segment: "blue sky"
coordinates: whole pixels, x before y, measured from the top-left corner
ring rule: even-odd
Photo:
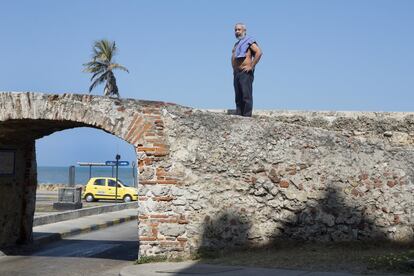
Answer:
[[[117,41],[119,51],[116,60],[130,69],[129,73],[116,72],[121,97],[167,101],[199,108],[234,108],[234,99],[230,61],[231,47],[235,43],[233,24],[241,21],[247,24],[249,34],[256,38],[264,53],[261,63],[257,66],[254,85],[254,109],[412,111],[414,80],[413,76],[414,52],[414,0],[348,0],[224,1],[157,0],[153,1],[40,1],[3,1],[0,5],[0,50],[2,62],[0,69],[0,91],[35,91],[51,93],[88,93],[89,75],[82,72],[82,65],[90,58],[92,41],[103,38]],[[38,164],[43,165],[67,165],[77,161],[101,161],[114,155],[116,147],[127,160],[135,158],[132,147],[105,133],[90,129],[75,129],[54,134],[38,141]],[[104,87],[98,86],[92,94],[101,94]]]

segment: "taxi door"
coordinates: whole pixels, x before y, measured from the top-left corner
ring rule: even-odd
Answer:
[[[96,179],[92,186],[93,188],[92,192],[95,198],[99,199],[103,199],[107,198],[107,192],[106,179]]]
[[[110,199],[115,199],[116,193],[117,191],[117,197],[118,199],[122,199],[124,194],[124,189],[118,182],[118,187],[116,192],[116,190],[115,184],[116,186],[116,181],[111,179],[108,179],[108,186],[107,184],[108,190],[108,195]]]

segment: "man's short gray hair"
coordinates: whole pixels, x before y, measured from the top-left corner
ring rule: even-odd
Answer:
[[[244,23],[236,23],[235,26],[240,26],[246,31],[247,31],[247,27],[246,26]]]

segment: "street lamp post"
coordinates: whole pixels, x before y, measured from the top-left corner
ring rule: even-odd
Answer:
[[[118,201],[118,195],[117,191],[118,189],[118,165],[120,164],[118,164],[121,157],[118,153],[115,158],[116,160],[116,179],[115,194],[115,198],[117,203]]]
[[[134,187],[137,188],[136,181],[136,165],[134,161],[132,163],[132,172]]]

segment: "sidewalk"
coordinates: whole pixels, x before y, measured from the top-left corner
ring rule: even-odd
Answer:
[[[297,270],[278,269],[258,268],[253,267],[231,266],[215,265],[205,264],[194,261],[186,261],[188,262],[170,263],[167,262],[163,263],[153,263],[137,265],[131,265],[123,268],[119,274],[121,276],[135,276],[139,275],[152,276],[157,276],[168,275],[172,276],[177,275],[200,275],[235,276],[248,276],[252,275],[265,276],[338,276],[351,276],[360,275],[344,272],[317,272]]]
[[[115,203],[93,206],[85,207],[81,209],[63,211],[57,212],[39,213],[35,213],[33,223],[33,227],[37,227],[37,226],[59,222],[68,220],[72,220],[83,217],[97,215],[105,213],[120,211],[126,209],[131,209],[138,210],[138,204],[135,200],[134,202],[124,203]]]
[[[33,245],[39,245],[64,238],[69,236],[101,229],[124,222],[133,220],[137,220],[137,216],[138,212],[137,209],[127,209],[118,211],[83,217],[75,219],[53,223],[37,226],[33,228]]]

